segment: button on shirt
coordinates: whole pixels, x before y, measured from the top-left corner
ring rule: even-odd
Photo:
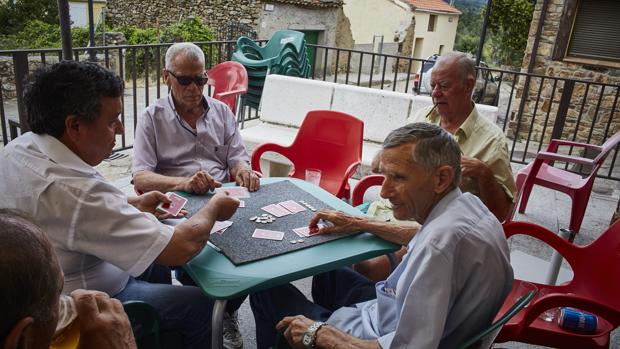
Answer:
[[[190,177],[200,170],[206,171],[215,179],[219,181],[228,181],[230,168],[241,161],[249,163],[249,158],[236,124],[236,119],[228,107],[223,103],[212,98],[205,96],[203,102],[205,109],[204,115],[198,119],[195,130],[177,114],[171,95],[159,99],[142,112],[138,121],[135,135],[132,173],[145,170],[168,176]]]
[[[410,348],[423,349],[456,347],[489,325],[502,305],[512,286],[513,272],[509,262],[509,249],[500,223],[476,196],[456,189],[449,193],[434,207],[422,228],[409,243],[408,252],[397,268],[385,281],[376,284],[377,299],[336,310],[326,322],[361,339],[377,339],[382,348]]]
[[[57,139],[48,135],[39,135],[29,132],[9,143],[0,153],[0,191],[2,195],[0,207],[19,210],[33,217],[35,221],[47,234],[56,250],[65,278],[63,293],[67,293],[79,288],[103,291],[113,296],[123,290],[131,276],[141,275],[167,245],[173,234],[173,228],[162,224],[151,214],[142,212],[126,202],[128,197],[108,182],[93,168],[82,160]]]

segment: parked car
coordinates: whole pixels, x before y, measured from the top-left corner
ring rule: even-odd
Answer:
[[[472,98],[476,103],[497,106],[499,98],[498,89],[498,85],[491,71],[487,70],[489,68],[487,64],[481,61],[479,67],[487,69],[480,69],[477,77],[473,95]],[[431,90],[430,81],[432,70],[439,55],[435,54],[426,59],[420,68],[414,78],[414,93],[429,95]],[[420,82],[420,76],[422,81]]]

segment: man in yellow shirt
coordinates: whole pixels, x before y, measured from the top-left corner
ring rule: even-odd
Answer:
[[[461,163],[462,179],[460,187],[463,192],[469,192],[477,196],[500,221],[504,220],[509,211],[516,193],[516,186],[512,173],[506,139],[501,129],[491,121],[479,114],[471,98],[476,80],[475,62],[467,55],[460,52],[452,52],[439,57],[431,73],[431,94],[434,105],[421,110],[408,120],[408,123],[417,122],[428,122],[438,125],[453,135],[457,140],[463,154]],[[382,280],[400,260],[406,251],[402,250],[389,257],[383,256],[359,263],[354,268],[369,278]],[[372,203],[368,210],[368,215],[379,220],[411,225],[411,229],[418,229],[419,225],[412,221],[404,222],[394,219],[389,201],[381,199]]]

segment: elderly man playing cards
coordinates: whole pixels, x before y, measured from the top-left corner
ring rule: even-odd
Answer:
[[[277,330],[283,331],[284,338],[295,348],[414,348],[418,349],[455,348],[489,325],[502,305],[512,286],[513,272],[509,262],[509,251],[501,224],[477,196],[460,191],[461,155],[459,145],[450,134],[438,126],[426,123],[414,123],[392,131],[385,139],[380,157],[379,169],[385,176],[380,196],[390,199],[397,219],[415,218],[422,226],[417,232],[407,226],[400,226],[334,211],[320,211],[310,222],[312,227],[321,219],[329,221],[334,225],[321,228],[319,233],[334,233],[367,231],[394,243],[408,246],[408,251],[396,270],[384,281],[374,283],[351,269],[342,269],[314,276],[312,290],[313,303],[292,285],[288,284],[251,295],[251,305],[255,316],[258,348],[272,347]]]
[[[240,202],[224,193],[214,195],[208,203],[191,217],[174,227],[162,224],[157,218],[167,218],[155,211],[159,203],[171,201],[162,192],[149,192],[137,197],[129,197],[106,180],[94,167],[110,155],[115,145],[115,137],[125,131],[119,117],[122,110],[123,83],[121,79],[97,64],[85,62],[64,61],[42,68],[32,77],[24,95],[30,130],[11,142],[0,152],[0,190],[2,197],[0,208],[16,209],[30,215],[33,221],[45,229],[57,253],[64,275],[63,293],[69,293],[77,289],[97,290],[121,301],[142,300],[153,306],[159,315],[161,331],[181,332],[184,348],[204,348],[210,345],[212,302],[198,287],[151,283],[148,275],[143,275],[153,263],[170,266],[183,265],[206,245],[214,222],[232,217]]]
[[[236,119],[226,104],[202,94],[207,81],[204,53],[199,47],[191,43],[177,43],[168,48],[165,58],[164,81],[168,85],[170,93],[145,109],[139,117],[135,134],[133,163],[132,168],[134,187],[140,192],[158,190],[163,192],[178,191],[201,194],[220,186],[222,182],[234,181],[252,191],[258,190],[260,181],[249,165],[249,158],[236,124]]]

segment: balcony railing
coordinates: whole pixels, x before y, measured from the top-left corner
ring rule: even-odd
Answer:
[[[479,76],[474,97],[475,101],[498,106],[498,126],[508,134],[511,162],[526,164],[554,137],[596,144],[600,144],[614,133],[620,130],[620,116],[618,112],[618,97],[620,93],[620,85],[494,69],[483,66],[477,68]],[[402,56],[316,45],[307,45],[314,56],[310,78],[314,79],[407,93],[424,93],[425,72],[419,69],[426,61]],[[161,74],[165,51],[170,44],[130,45],[74,49],[74,60],[87,60],[89,50],[95,51],[98,63],[114,71],[125,79],[124,109],[121,118],[126,130],[116,151],[132,148],[134,131],[140,111],[156,99],[167,93]],[[61,49],[0,51],[0,68],[13,73],[0,79],[0,120],[3,144],[17,136],[20,122],[25,116],[21,95],[25,77],[39,65],[56,63],[61,55]],[[205,52],[207,69],[216,64],[230,59],[235,45],[235,41],[196,42]],[[599,171],[599,177],[620,180],[620,167],[615,165],[618,154],[618,148],[609,157],[603,170]],[[258,110],[243,106],[238,113],[239,120],[244,122],[259,118]],[[582,169],[570,169],[578,173]],[[572,154],[573,148],[566,152]]]

